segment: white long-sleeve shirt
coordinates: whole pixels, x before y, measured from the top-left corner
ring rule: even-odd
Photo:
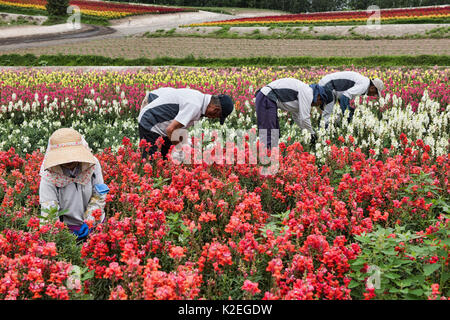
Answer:
[[[314,133],[311,123],[311,105],[313,101],[313,89],[307,84],[295,78],[283,78],[274,81],[261,88],[261,92],[271,100],[277,103],[279,108],[292,114],[293,119],[301,129],[307,129],[309,132]]]
[[[332,91],[333,95],[333,100],[325,106],[323,111],[322,116],[325,121],[325,124],[328,123],[330,117],[334,106],[337,100],[343,95],[347,97],[351,100],[357,96],[367,94],[370,83],[370,79],[364,76],[359,73],[351,71],[345,71],[341,72],[337,72],[329,74],[324,77],[320,80],[318,84],[322,86],[327,87]]]
[[[175,120],[182,124],[184,129],[190,127],[204,115],[212,97],[211,95],[203,93],[197,90],[184,88],[178,89],[167,87],[152,91],[153,96],[153,100],[148,104],[142,108],[138,117],[138,123],[148,130],[156,133],[162,136],[167,136],[166,130],[170,123]]]

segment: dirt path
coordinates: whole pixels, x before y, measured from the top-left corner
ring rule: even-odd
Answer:
[[[364,25],[354,26],[326,26],[304,27],[294,27],[286,28],[280,27],[276,28],[264,27],[231,27],[228,32],[231,34],[236,33],[240,35],[251,35],[258,31],[258,34],[265,35],[294,34],[297,32],[301,34],[308,34],[314,36],[328,35],[335,36],[339,36],[366,35],[374,37],[398,37],[412,35],[425,35],[426,33],[438,28],[449,28],[450,24],[413,24],[391,25],[385,24],[378,27]],[[181,34],[200,35],[211,34],[221,29],[221,27],[183,27],[175,29],[175,34]]]
[[[117,31],[117,36],[126,36],[138,34],[150,31],[155,31],[159,29],[166,29],[175,28],[181,25],[195,23],[200,23],[206,21],[217,21],[219,20],[230,19],[230,15],[216,13],[204,11],[200,11],[196,12],[185,12],[169,14],[137,16],[118,20],[111,20],[112,25],[111,27]]]
[[[116,31],[108,27],[89,25],[82,25],[80,29],[70,29],[65,25],[60,25],[48,26],[48,29],[43,29],[45,32],[35,35],[29,34],[27,36],[27,31],[22,33],[26,35],[19,36],[9,30],[0,30],[0,32],[9,32],[10,37],[0,37],[0,44],[2,48],[11,48],[24,47],[28,45],[38,44],[45,45],[47,41],[53,40],[64,41],[65,39],[69,39],[75,41],[85,40],[91,37],[96,37],[113,33]],[[29,30],[28,28],[23,30]]]
[[[98,55],[116,58],[121,57],[129,59],[140,58],[174,57],[183,58],[190,55],[195,57],[218,58],[270,56],[275,57],[303,56],[326,57],[336,56],[355,57],[378,55],[418,55],[427,54],[450,55],[450,39],[386,40],[273,40],[229,39],[183,38],[151,38],[124,37],[84,41],[82,46],[77,43],[23,49],[5,50],[0,46],[0,54],[13,53],[31,53],[36,55],[49,54],[60,54]]]
[[[6,29],[0,33],[0,54],[16,53],[50,54],[61,54],[98,55],[112,57],[134,58],[178,57],[184,58],[189,55],[208,58],[270,56],[276,57],[291,56],[341,56],[354,57],[376,55],[397,55],[450,54],[450,39],[374,40],[369,41],[359,40],[285,40],[225,39],[185,38],[176,37],[164,38],[143,38],[137,36],[149,31],[152,32],[163,29],[168,30],[179,26],[197,22],[221,20],[242,16],[273,15],[283,13],[264,10],[239,10],[234,16],[204,11],[156,15],[146,15],[114,20],[110,28],[85,26],[83,32],[67,31],[67,25],[49,26],[24,26]],[[421,33],[436,27],[438,25],[382,25],[382,29],[370,31],[385,35],[397,35]],[[334,27],[320,27],[308,28],[308,32],[316,34],[327,34],[344,35],[351,32],[365,33],[366,26],[338,26]],[[254,32],[250,29],[232,29],[238,33]]]
[[[135,16],[123,19],[111,20],[112,25],[107,33],[105,28],[95,28],[103,31],[99,32],[84,33],[72,31],[69,32],[66,24],[55,25],[51,26],[21,26],[7,27],[0,29],[0,43],[3,50],[13,49],[37,47],[52,45],[56,45],[64,43],[84,42],[84,38],[90,38],[94,37],[98,39],[113,38],[117,38],[141,34],[148,31],[152,32],[161,29],[168,29],[175,28],[181,25],[228,19],[235,17],[247,17],[270,14],[281,14],[281,12],[275,12],[264,10],[245,10],[238,13],[234,16],[200,10],[197,12],[186,12],[156,15],[154,14]],[[27,37],[25,41],[19,41],[23,37]],[[64,36],[60,35],[64,32]]]

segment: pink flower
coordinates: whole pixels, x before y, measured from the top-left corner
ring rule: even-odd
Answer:
[[[258,283],[251,282],[250,280],[245,280],[243,285],[241,288],[241,289],[246,291],[253,295],[254,295],[261,292],[259,288],[258,287]]]

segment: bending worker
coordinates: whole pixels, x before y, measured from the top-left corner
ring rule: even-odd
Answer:
[[[59,217],[78,238],[78,240],[85,240],[91,230],[86,222],[92,221],[91,228],[105,219],[104,211],[106,194],[109,190],[103,180],[102,170],[99,161],[91,152],[88,145],[82,136],[76,130],[69,128],[62,128],[57,130],[50,136],[45,156],[40,171],[41,180],[39,190],[39,197],[41,208],[41,224],[46,223],[50,217],[48,214],[52,207],[58,211],[62,211],[63,215]]]
[[[165,87],[150,92],[143,101],[140,113],[138,117],[140,139],[143,139],[152,144],[148,152],[143,149],[142,156],[144,158],[155,153],[158,149],[155,142],[161,136],[164,140],[161,150],[163,158],[167,155],[172,143],[172,133],[176,130],[182,128],[187,128],[191,126],[202,117],[215,118],[220,119],[220,123],[223,125],[226,118],[234,109],[234,105],[230,96],[226,95],[215,95],[205,94],[197,90],[184,88],[179,89]],[[175,145],[178,141],[174,142]]]
[[[301,129],[307,129],[311,134],[312,139],[310,143],[315,144],[316,136],[311,124],[311,107],[316,106],[323,110],[324,105],[330,103],[332,99],[332,93],[328,89],[316,84],[309,85],[295,78],[282,78],[272,82],[257,91],[255,104],[256,104],[257,125],[259,132],[261,141],[266,143],[267,148],[272,148],[272,139],[271,130],[274,129],[279,131],[278,108],[291,113],[293,119]],[[267,136],[262,135],[261,129],[266,129]]]
[[[380,96],[382,90],[384,90],[384,84],[379,78],[371,79],[356,72],[350,71],[344,71],[342,72],[337,72],[329,74],[324,77],[319,81],[319,85],[323,86],[331,90],[333,94],[333,100],[325,106],[322,116],[325,122],[325,128],[327,126],[335,104],[338,99],[343,114],[349,108],[349,116],[348,121],[351,122],[355,109],[350,106],[350,101],[359,95]]]

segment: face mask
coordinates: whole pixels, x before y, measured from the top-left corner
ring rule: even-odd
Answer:
[[[79,163],[77,166],[72,169],[69,169],[62,166],[63,173],[68,176],[72,178],[74,178],[80,173],[81,169]]]

